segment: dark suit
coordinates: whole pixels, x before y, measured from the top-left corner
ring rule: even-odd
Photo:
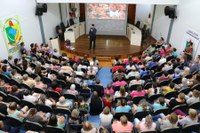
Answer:
[[[97,30],[94,28],[90,28],[89,32],[90,40],[90,45],[89,49],[91,49],[92,47],[92,43],[93,41],[93,49],[95,49],[96,43],[96,34]]]

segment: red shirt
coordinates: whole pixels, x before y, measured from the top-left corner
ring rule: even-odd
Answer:
[[[112,71],[113,73],[119,69],[119,68],[123,71],[126,69],[122,66],[114,66],[112,69]]]
[[[104,104],[104,107],[108,107],[111,108],[112,104],[112,101],[107,101],[105,97],[102,99],[102,100]]]
[[[62,90],[61,88],[57,87],[56,89],[50,88],[51,91],[55,91],[61,94]]]

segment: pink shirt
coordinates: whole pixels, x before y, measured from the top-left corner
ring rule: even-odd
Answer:
[[[140,128],[141,133],[143,131],[155,131],[156,128],[156,124],[154,123],[151,124],[153,125],[149,128],[147,128],[144,121],[140,122],[139,126]]]
[[[114,90],[111,88],[110,90],[106,89],[104,89],[104,93],[105,95],[108,91],[112,96],[114,94]]]
[[[139,91],[132,91],[130,95],[132,98],[138,96],[145,96],[145,91],[137,92]]]
[[[117,81],[113,83],[112,86],[125,86],[127,83],[124,81]]]
[[[120,121],[115,121],[114,123],[113,121],[112,128],[114,132],[131,132],[133,129],[133,124],[130,122],[128,122],[126,126],[123,126]]]
[[[165,55],[165,51],[162,49],[159,51],[161,56]]]

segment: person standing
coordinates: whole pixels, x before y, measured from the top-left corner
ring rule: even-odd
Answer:
[[[95,50],[96,40],[96,33],[97,31],[94,24],[92,24],[90,29],[89,32],[90,42],[90,46],[88,50],[90,50],[92,47],[92,42],[93,44],[93,50]]]

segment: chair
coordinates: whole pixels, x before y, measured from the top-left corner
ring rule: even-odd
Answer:
[[[130,91],[137,90],[137,87],[142,85],[140,84],[133,84],[135,85],[131,85],[129,88]]]
[[[17,71],[17,72],[21,74],[22,73],[22,69],[17,66],[14,66]]]
[[[29,76],[34,79],[40,75],[38,75],[33,73]]]
[[[51,86],[52,82],[52,80],[48,78],[43,76],[42,79],[42,81],[43,83],[48,85],[48,87]]]
[[[21,84],[21,88],[27,89],[31,91],[32,91],[32,88],[26,84],[22,83]]]
[[[156,71],[158,66],[156,65],[154,65],[150,68],[149,69],[154,71],[155,72]]]
[[[191,87],[191,90],[195,90],[195,89],[199,91],[200,91],[200,83],[196,84]]]
[[[10,79],[11,80],[9,76],[2,74],[0,74],[0,79],[4,80],[5,83],[10,83]]]
[[[164,129],[159,133],[180,133],[180,131],[181,131],[179,127],[175,127],[177,128],[168,128]]]
[[[10,94],[8,94],[7,98],[7,102],[17,102],[15,103],[20,104],[21,100],[17,97]]]
[[[200,109],[200,102],[195,102],[197,103],[194,103],[190,105],[189,104],[189,108],[192,108],[198,110]]]
[[[121,102],[122,99],[126,100],[127,103],[128,99],[127,97],[118,97],[116,98],[115,99],[115,103],[116,103],[120,100]]]
[[[82,125],[83,124],[74,124],[70,123],[68,124],[69,126],[69,133],[70,133],[70,132],[81,133]]]
[[[165,98],[170,99],[174,97],[175,99],[177,96],[177,92],[175,91],[171,91],[173,92],[168,92],[165,96]]]
[[[25,122],[25,126],[26,130],[29,130],[38,132],[43,131],[43,126],[40,124],[36,122],[32,122],[27,120]]]
[[[46,133],[65,133],[65,130],[61,128],[57,127],[55,127],[47,125],[45,129]]]
[[[14,79],[11,79],[10,81],[11,85],[15,85],[20,88],[21,87],[19,82]]]
[[[38,110],[39,111],[46,112],[44,113],[50,112],[51,113],[52,112],[52,108],[48,106],[41,104],[37,104],[36,107]]]
[[[162,94],[156,94],[152,95],[148,98],[150,102],[154,102],[156,100],[160,97],[164,97],[164,95]]]
[[[160,133],[157,131],[142,131],[144,132],[139,132],[142,133]]]
[[[54,70],[51,70],[51,74],[53,74],[58,75],[58,71]]]
[[[75,95],[69,94],[64,94],[64,97],[67,99],[73,99],[71,100],[77,101],[77,97]]]
[[[145,96],[136,96],[135,98],[134,96],[132,100],[134,104],[138,104],[142,99],[145,99]]]
[[[33,103],[22,99],[21,103],[21,107],[28,106],[30,108],[28,109],[33,108],[35,107],[35,104]]]
[[[117,112],[119,113],[115,113],[114,118],[115,119],[120,120],[120,117],[124,115],[128,118],[129,121],[133,121],[133,117],[131,113],[127,112],[129,113],[123,112]]]
[[[151,75],[145,75],[140,78],[144,80],[145,80],[145,81],[149,79],[151,79]]]
[[[186,88],[184,88],[178,91],[178,93],[184,93],[186,96],[190,91],[190,87]]]
[[[168,86],[170,82],[169,80],[164,80],[166,81],[161,81],[159,84],[160,87],[164,86]]]
[[[153,115],[157,115],[161,113],[166,114],[164,115],[168,115],[170,113],[170,109],[168,108],[164,108],[166,109],[159,109],[153,112]]]
[[[7,116],[7,119],[10,126],[15,127],[20,127],[23,123],[23,122],[16,118],[9,116]]]
[[[0,120],[4,121],[4,119],[5,121],[7,117],[5,117],[7,116],[2,113],[0,113]]]
[[[144,87],[145,90],[151,88],[152,86],[152,82],[149,82],[145,84]]]
[[[171,80],[173,81],[172,82],[176,84],[180,84],[182,79],[183,78],[175,78]]]
[[[33,91],[36,93],[40,93],[45,94],[46,93],[45,90],[35,87],[33,87]]]
[[[185,78],[190,79],[193,77],[191,76],[193,75],[189,74],[185,76]]]
[[[199,70],[195,70],[197,71],[193,71],[192,74],[193,75],[197,74],[198,72],[199,74]]]
[[[69,117],[71,115],[71,111],[68,109],[58,107],[54,109],[55,113],[57,114],[61,114],[62,115],[67,114]]]
[[[80,91],[80,95],[84,97],[85,100],[89,98],[90,96],[90,90],[86,89],[81,89]]]
[[[172,112],[179,109],[180,110],[184,112],[186,112],[187,108],[187,105],[185,104],[180,104],[182,105],[178,105],[174,107],[170,110],[172,110]]]
[[[0,97],[4,98],[3,99],[3,101],[6,101],[7,99],[7,94],[2,91],[0,91]]]
[[[198,124],[193,124],[187,125],[182,128],[183,133],[191,133],[195,132],[199,133],[200,127],[200,123],[196,123]]]
[[[36,67],[36,64],[31,62],[30,65],[33,69],[34,68]]]
[[[134,117],[140,119],[138,120],[142,120],[142,118],[144,118],[151,113],[149,112],[151,111],[142,111],[140,112],[136,112],[134,115]]]
[[[174,73],[174,69],[170,69],[166,72],[168,72],[168,74],[173,74]]]
[[[60,96],[60,93],[57,92],[52,90],[48,90],[47,92],[47,96],[56,100],[58,100]]]
[[[56,81],[59,86],[59,87],[63,88],[63,89],[67,87],[67,84],[64,82],[66,81],[60,80],[57,79]]]
[[[162,76],[163,72],[161,71],[162,72],[157,72],[152,76],[155,78]]]

